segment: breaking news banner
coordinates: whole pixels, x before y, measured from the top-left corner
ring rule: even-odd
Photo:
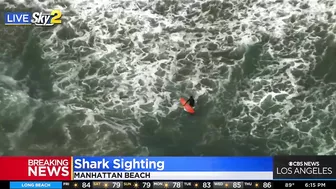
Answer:
[[[274,159],[273,178],[276,179],[296,179],[294,180],[303,179],[313,180],[316,179],[333,179],[336,181],[336,156],[275,156]]]
[[[269,179],[273,178],[273,157],[0,157],[0,168],[1,166],[0,177],[1,180],[60,180],[93,180],[173,180],[177,179],[186,180],[242,180]]]
[[[72,157],[0,157],[0,169],[1,167],[0,176],[0,180],[12,180],[10,181],[17,180],[71,180],[72,170]]]
[[[336,178],[334,173],[335,165],[335,157],[323,156],[314,157],[302,156],[287,156],[283,157],[170,157],[0,157],[0,180],[2,180],[0,188],[26,189],[49,188],[55,189],[60,188],[69,189],[80,188],[84,189],[95,188],[99,189],[106,188],[133,188],[135,189],[146,188],[248,188],[252,189],[263,188],[293,188],[300,187],[335,188]]]
[[[269,157],[73,157],[73,180],[174,180],[178,179],[187,180],[240,180],[273,179],[273,158]]]

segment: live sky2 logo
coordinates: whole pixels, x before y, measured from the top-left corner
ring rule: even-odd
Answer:
[[[45,26],[52,26],[56,24],[61,24],[62,22],[61,17],[62,19],[62,14],[60,10],[52,10],[50,14],[41,12],[36,12],[32,13],[28,12],[6,12],[5,15],[5,25],[26,25]]]

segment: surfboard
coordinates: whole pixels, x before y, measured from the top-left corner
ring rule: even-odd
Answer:
[[[180,100],[181,105],[183,106],[184,105],[184,110],[189,113],[194,114],[195,112],[196,111],[192,108],[194,107],[192,107],[188,104],[184,104],[187,102],[186,101],[185,99],[181,97]]]

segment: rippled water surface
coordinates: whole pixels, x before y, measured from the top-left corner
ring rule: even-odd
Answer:
[[[310,154],[336,154],[336,84],[336,2],[332,0],[271,0],[267,1],[233,0],[222,1],[218,0],[142,0],[70,0],[66,1],[0,0],[0,11],[40,11],[49,12],[54,8],[63,12],[63,24],[49,28],[24,26],[0,26],[0,154],[5,155],[239,155]],[[177,99],[194,95],[196,100],[196,115],[190,115],[183,111]]]

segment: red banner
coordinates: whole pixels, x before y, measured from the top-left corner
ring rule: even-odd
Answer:
[[[72,176],[72,157],[32,157],[26,156],[28,157],[0,157],[0,180],[60,180],[71,180]]]

